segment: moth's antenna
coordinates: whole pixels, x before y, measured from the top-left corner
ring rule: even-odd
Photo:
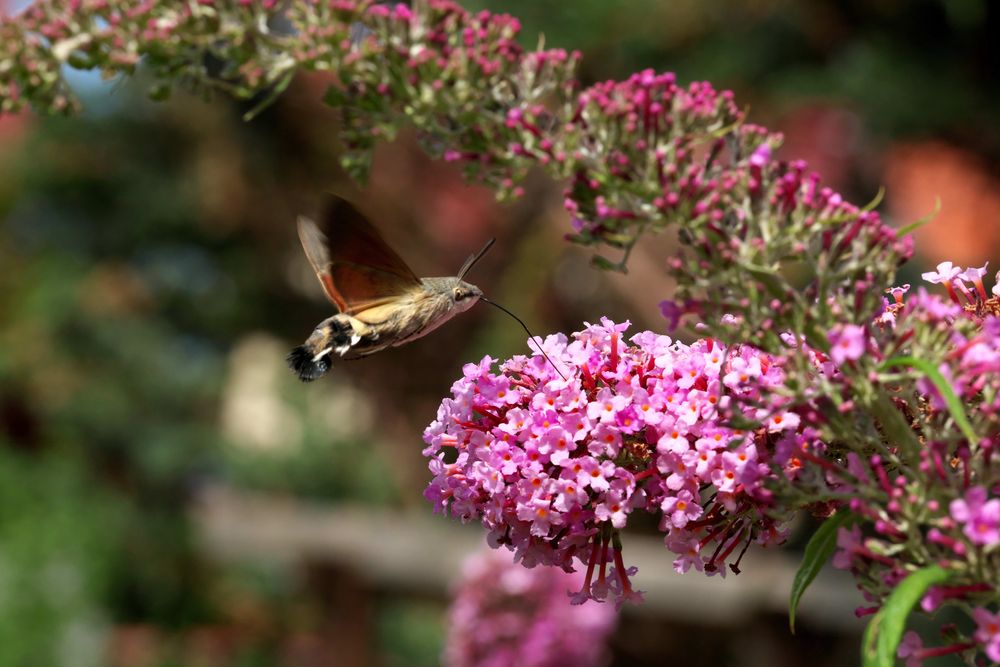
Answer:
[[[469,257],[458,272],[457,276],[461,281],[475,264],[492,246],[496,240],[495,238],[491,238],[480,251]]]
[[[489,304],[501,310],[509,315],[514,319],[519,322],[529,336],[529,340],[534,340],[536,337],[530,331],[524,322],[513,313],[499,304],[491,301],[481,295],[480,300]],[[540,344],[536,341],[538,350],[552,366],[564,381],[568,379],[548,356],[542,348]],[[480,255],[492,244],[492,240],[483,251],[481,251]]]

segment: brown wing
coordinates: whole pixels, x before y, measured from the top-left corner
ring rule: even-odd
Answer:
[[[298,224],[299,235],[305,252],[329,298],[341,312],[352,314],[394,300],[409,290],[420,285],[420,281],[402,259],[390,248],[371,224],[351,203],[340,197],[331,196],[319,224],[307,218],[300,218]]]

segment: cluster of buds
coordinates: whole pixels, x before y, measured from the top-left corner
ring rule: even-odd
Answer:
[[[754,542],[765,545],[781,542],[784,535],[771,508],[773,498],[767,487],[776,445],[800,426],[798,414],[772,406],[768,411],[751,407],[766,387],[783,383],[782,370],[757,351],[744,345],[730,350],[710,338],[687,345],[647,331],[624,339],[627,325],[604,320],[572,336],[552,335],[541,345],[546,355],[516,356],[494,369],[491,357],[467,366],[424,435],[433,478],[425,493],[438,510],[485,525],[492,546],[507,545],[525,565],[555,565],[571,571],[576,560],[586,570],[585,581],[573,601],[614,599],[620,602],[637,596],[622,557],[620,535],[633,511],[656,514],[667,548],[676,554],[675,567],[679,572],[693,568],[724,576],[727,564],[736,573],[743,553]],[[763,425],[752,432],[733,425],[734,418]]]
[[[577,667],[597,667],[604,663],[607,653],[606,641],[615,627],[616,614],[610,607],[602,605],[571,606],[564,591],[580,584],[581,577],[555,568],[524,568],[514,562],[509,553],[488,551],[470,556],[463,568],[448,616],[444,663],[448,667],[505,667],[511,665],[527,667],[560,667],[568,664]]]

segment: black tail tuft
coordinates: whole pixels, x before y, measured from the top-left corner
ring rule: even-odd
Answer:
[[[318,360],[314,359],[315,355],[305,345],[296,347],[290,352],[286,358],[289,366],[298,376],[303,382],[309,382],[319,378],[329,371],[332,365],[330,358],[330,354],[325,355]]]

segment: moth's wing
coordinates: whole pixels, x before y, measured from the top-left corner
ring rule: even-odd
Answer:
[[[405,262],[389,246],[368,219],[348,201],[341,197],[331,195],[324,211],[319,227],[332,241],[329,246],[331,261],[336,262],[341,261],[374,268],[395,276],[412,284],[420,284],[419,279]]]
[[[330,256],[327,237],[321,232],[315,222],[308,218],[300,217],[297,224],[299,236],[305,253],[321,284],[327,296],[340,312],[346,311],[347,306],[340,294],[336,291],[330,271]]]
[[[352,204],[343,198],[332,196],[318,224],[307,218],[299,218],[299,233],[305,252],[329,298],[341,312],[353,314],[374,306],[390,302],[421,284],[419,279],[399,256],[390,248],[371,224]]]
[[[370,266],[359,265],[349,262],[333,262],[329,271],[332,299],[336,305],[342,300],[344,306],[340,311],[353,315],[396,301],[420,286],[419,281],[413,283],[403,280],[398,276]]]

